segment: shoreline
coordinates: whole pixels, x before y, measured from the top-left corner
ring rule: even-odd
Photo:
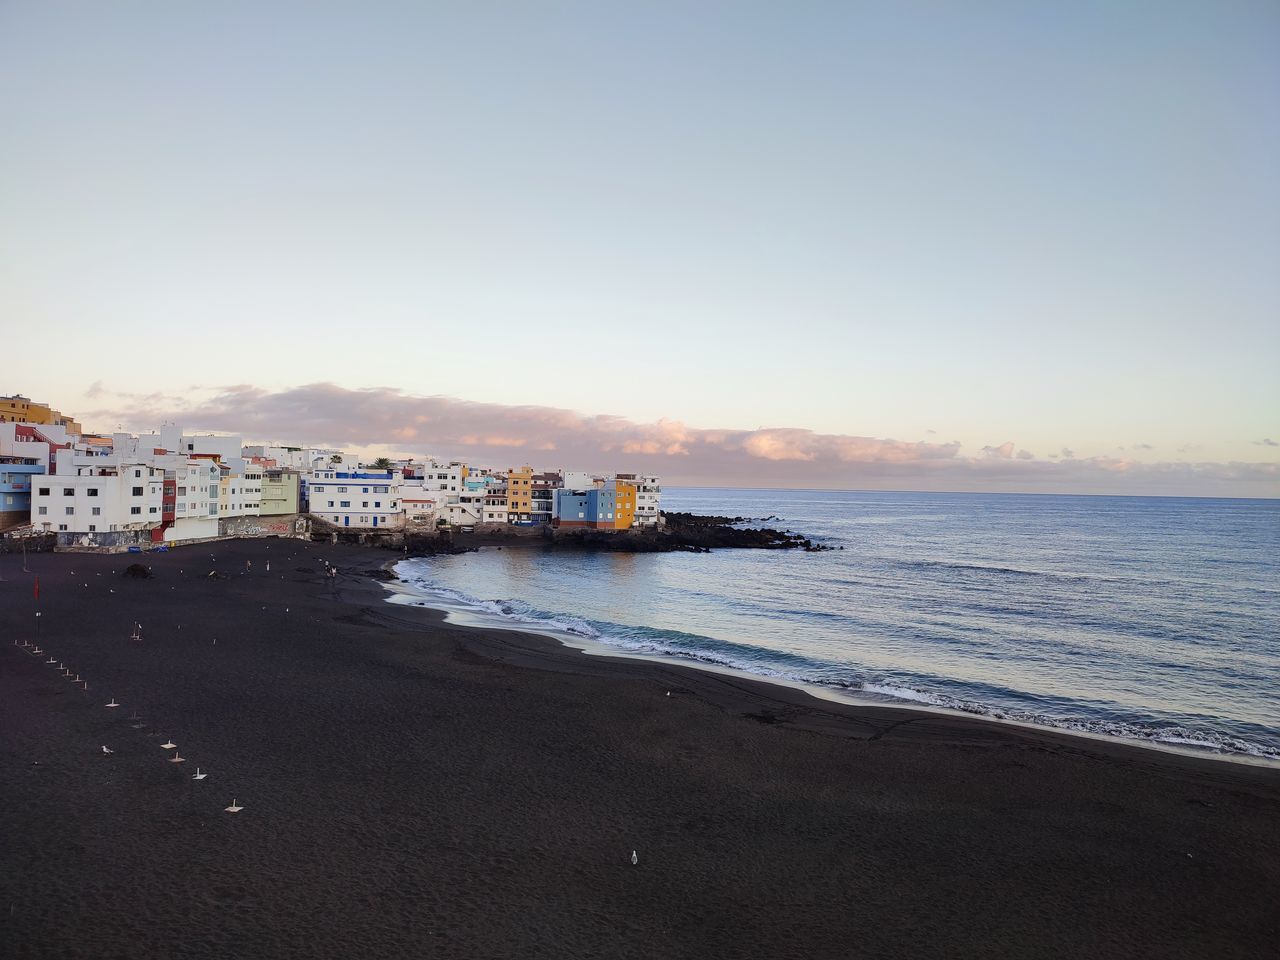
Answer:
[[[472,630],[497,630],[541,636],[586,656],[659,663],[797,690],[819,701],[835,703],[852,708],[877,707],[988,722],[1037,732],[1045,731],[1107,744],[1119,744],[1176,755],[1280,770],[1280,758],[1237,751],[1218,750],[1209,745],[1186,744],[1103,733],[1001,716],[883,695],[865,694],[792,678],[753,673],[736,667],[667,654],[636,651],[584,636],[505,621],[499,616],[449,607],[437,599],[417,592],[397,574],[395,567],[402,561],[428,558],[410,556],[389,560],[380,567],[396,579],[379,584],[389,593],[413,597],[420,603],[396,605],[420,606],[441,613],[447,622]],[[507,544],[481,544],[472,549],[501,548]]]
[[[937,943],[952,957],[1264,957],[1280,934],[1280,775],[1274,769],[900,707],[831,704],[789,687],[637,658],[585,656],[542,634],[452,626],[438,610],[386,602],[382,551],[285,541],[237,542],[152,557],[152,580],[120,576],[133,557],[41,554],[30,562],[41,583],[44,649],[73,663],[92,683],[87,693],[11,643],[32,630],[31,582],[12,558],[0,557],[0,845],[7,869],[1,877],[0,935],[16,958],[129,956],[382,957],[893,957]],[[176,741],[188,764],[172,766],[151,734]],[[322,558],[339,566],[336,584],[322,576]],[[129,639],[133,620],[142,620],[144,641]],[[190,780],[198,763],[211,779]],[[244,812],[222,811],[234,796]]]

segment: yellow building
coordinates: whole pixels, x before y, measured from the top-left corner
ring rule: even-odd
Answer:
[[[61,412],[51,408],[46,404],[35,402],[21,395],[0,396],[0,422],[22,422],[34,424],[48,424],[62,426],[67,432],[79,436],[82,432],[82,426],[73,418],[64,416]]]
[[[510,522],[527,522],[532,520],[532,484],[533,472],[532,467],[527,464],[520,469],[510,468],[507,474],[507,501],[508,517]]]
[[[619,480],[614,480],[615,493],[614,530],[629,530],[634,522],[637,499],[637,484]]]

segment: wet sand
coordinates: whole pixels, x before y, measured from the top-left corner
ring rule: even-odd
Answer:
[[[0,956],[20,958],[529,957],[1273,957],[1280,926],[1280,771],[930,713],[826,703],[786,688],[659,663],[587,657],[540,636],[450,626],[431,610],[384,604],[385,589],[363,573],[383,565],[388,553],[275,540],[227,543],[142,557],[63,555],[0,558]],[[34,638],[31,578],[40,575],[43,647],[90,681],[86,692],[12,641]],[[135,560],[152,565],[154,579],[136,582],[119,574]],[[164,740],[172,737],[187,763],[168,764]],[[321,557],[344,571],[333,585],[322,575]],[[134,619],[143,622],[143,641],[129,639]],[[245,810],[223,812],[234,796]]]

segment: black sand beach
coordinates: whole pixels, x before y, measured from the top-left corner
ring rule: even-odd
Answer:
[[[842,708],[785,688],[656,663],[590,658],[541,637],[452,627],[430,611],[384,604],[384,588],[368,576],[389,554],[284,541],[248,541],[139,556],[40,555],[0,559],[0,955],[16,958],[533,957],[1272,957],[1280,940],[1280,770],[1184,756],[971,719],[884,708]],[[33,639],[32,576],[40,576],[43,648],[90,682],[86,692],[13,641]],[[120,576],[136,560],[154,567],[149,581]],[[334,586],[322,575],[322,557],[344,572]],[[188,762],[168,764],[165,737]],[[234,796],[245,810],[224,813]]]

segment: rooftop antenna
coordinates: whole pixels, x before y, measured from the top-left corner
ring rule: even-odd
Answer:
[[[179,754],[175,750],[175,754],[173,757],[169,758],[168,762],[173,763],[180,763],[185,762],[185,758],[181,758]]]
[[[113,697],[109,703],[105,705],[108,708],[116,708],[121,706]]]
[[[175,749],[177,745],[170,740],[166,740],[166,742],[160,746],[164,749]]]
[[[208,775],[200,771],[202,770],[198,767],[196,773],[192,775],[192,779],[197,781],[205,779]]]
[[[225,811],[233,814],[241,811],[243,807],[239,805],[236,799],[233,799],[232,804],[224,809]]]

